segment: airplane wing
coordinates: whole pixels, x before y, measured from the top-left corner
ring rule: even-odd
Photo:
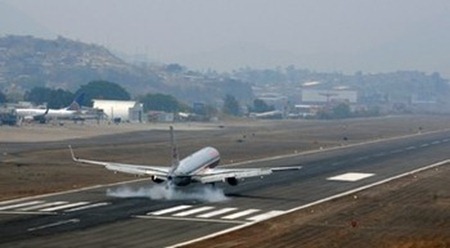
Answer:
[[[240,168],[232,169],[213,169],[209,171],[201,173],[202,174],[197,174],[192,177],[193,179],[202,183],[209,183],[220,182],[224,181],[229,178],[240,179],[248,178],[253,177],[260,177],[271,174],[275,172],[297,170],[303,168],[300,166],[296,167],[286,167],[264,168],[253,168],[243,169],[245,168],[239,169]]]
[[[90,160],[77,158],[75,155],[71,146],[69,146],[70,151],[72,156],[72,158],[75,162],[80,163],[87,164],[104,166],[106,169],[114,171],[119,172],[137,175],[148,175],[157,176],[165,178],[167,177],[170,169],[170,167],[158,166],[153,166],[139,165],[119,163]]]

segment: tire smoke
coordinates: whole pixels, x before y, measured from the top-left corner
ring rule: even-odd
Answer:
[[[160,185],[156,185],[145,187],[134,188],[127,186],[120,186],[117,188],[111,189],[107,189],[107,196],[122,198],[129,198],[142,197],[149,198],[153,200],[197,200],[205,202],[218,202],[225,201],[228,199],[225,195],[222,189],[212,187],[208,185],[204,185],[192,187],[180,188],[172,187],[168,187],[164,184]]]

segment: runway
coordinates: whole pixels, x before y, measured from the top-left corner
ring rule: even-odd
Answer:
[[[250,167],[304,166],[297,172],[282,173],[259,179],[247,180],[234,187],[223,184],[217,186],[223,190],[224,196],[218,189],[211,189],[206,193],[197,187],[186,190],[191,199],[185,199],[176,196],[171,200],[137,197],[143,194],[155,194],[164,190],[151,182],[144,180],[115,185],[98,186],[87,189],[44,196],[32,197],[10,201],[0,202],[0,247],[90,247],[94,246],[117,247],[160,247],[171,246],[231,228],[256,222],[285,213],[290,210],[331,196],[367,185],[447,159],[450,146],[450,131],[443,131],[392,139],[289,156],[250,162],[244,165]],[[198,196],[206,194],[218,196],[220,201],[208,202]],[[106,192],[120,195],[131,194],[136,196],[125,198],[115,197]]]

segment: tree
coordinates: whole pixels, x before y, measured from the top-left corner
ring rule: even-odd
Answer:
[[[170,95],[167,95],[158,93],[156,94],[148,94],[143,97],[142,96],[140,100],[142,104],[143,102],[144,107],[144,111],[155,110],[159,111],[172,112],[177,112],[181,109],[181,105],[176,98]]]
[[[6,96],[1,90],[0,92],[0,104],[6,103],[7,101]]]
[[[86,85],[82,85],[76,93],[76,95],[83,93],[85,93],[84,102],[81,104],[87,106],[92,106],[92,99],[120,100],[129,100],[131,99],[130,95],[124,88],[117,84],[112,82],[104,81],[91,81]]]
[[[269,106],[266,102],[260,99],[256,99],[253,101],[253,105],[252,112],[260,113],[274,110],[274,108],[273,106]]]
[[[184,69],[181,65],[174,63],[172,64],[170,64],[166,66],[166,71],[170,73],[174,73],[174,74],[183,72],[184,70]]]
[[[47,102],[47,107],[50,108],[61,108],[69,106],[75,97],[73,93],[71,92],[60,89],[56,89],[58,90],[52,90],[50,93],[50,98]]]
[[[32,102],[39,105],[46,103],[48,108],[62,108],[69,105],[74,99],[74,93],[60,89],[52,89],[44,87],[35,87],[30,91],[25,93],[25,100]]]
[[[351,112],[350,107],[348,104],[344,103],[340,103],[332,109],[333,114],[334,118],[338,118],[339,119],[343,118],[347,118],[351,116]]]
[[[226,114],[237,116],[240,114],[240,109],[239,104],[235,97],[231,95],[227,94],[225,97],[224,101],[223,112]]]
[[[33,88],[28,92],[25,93],[24,99],[35,104],[40,105],[47,102],[50,98],[51,93],[51,89],[50,88],[42,87],[36,87],[34,88]]]

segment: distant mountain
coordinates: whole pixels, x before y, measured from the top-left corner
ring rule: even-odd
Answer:
[[[157,77],[150,72],[149,75],[126,63],[109,52],[106,48],[96,45],[79,42],[59,37],[55,40],[48,40],[35,38],[31,36],[7,36],[0,39],[0,63],[2,67],[0,74],[2,79],[1,84],[6,88],[12,83],[16,87],[26,90],[36,86],[41,86],[68,89],[71,90],[77,89],[80,85],[88,83],[89,81],[101,79],[120,83],[137,82],[143,84],[146,78],[148,84],[159,84]]]
[[[119,58],[102,46],[75,41],[60,37],[54,40],[41,39],[30,36],[6,36],[0,38],[0,89],[12,90],[22,92],[38,86],[43,87],[58,88],[75,91],[82,85],[95,80],[105,80],[120,84],[133,95],[141,95],[158,92],[173,95],[188,103],[197,101],[213,103],[219,99],[223,99],[226,94],[233,94],[239,99],[250,99],[252,95],[250,86],[240,81],[224,78],[217,76],[213,77],[190,71],[179,65],[152,65],[144,64],[136,65],[130,64]]]

